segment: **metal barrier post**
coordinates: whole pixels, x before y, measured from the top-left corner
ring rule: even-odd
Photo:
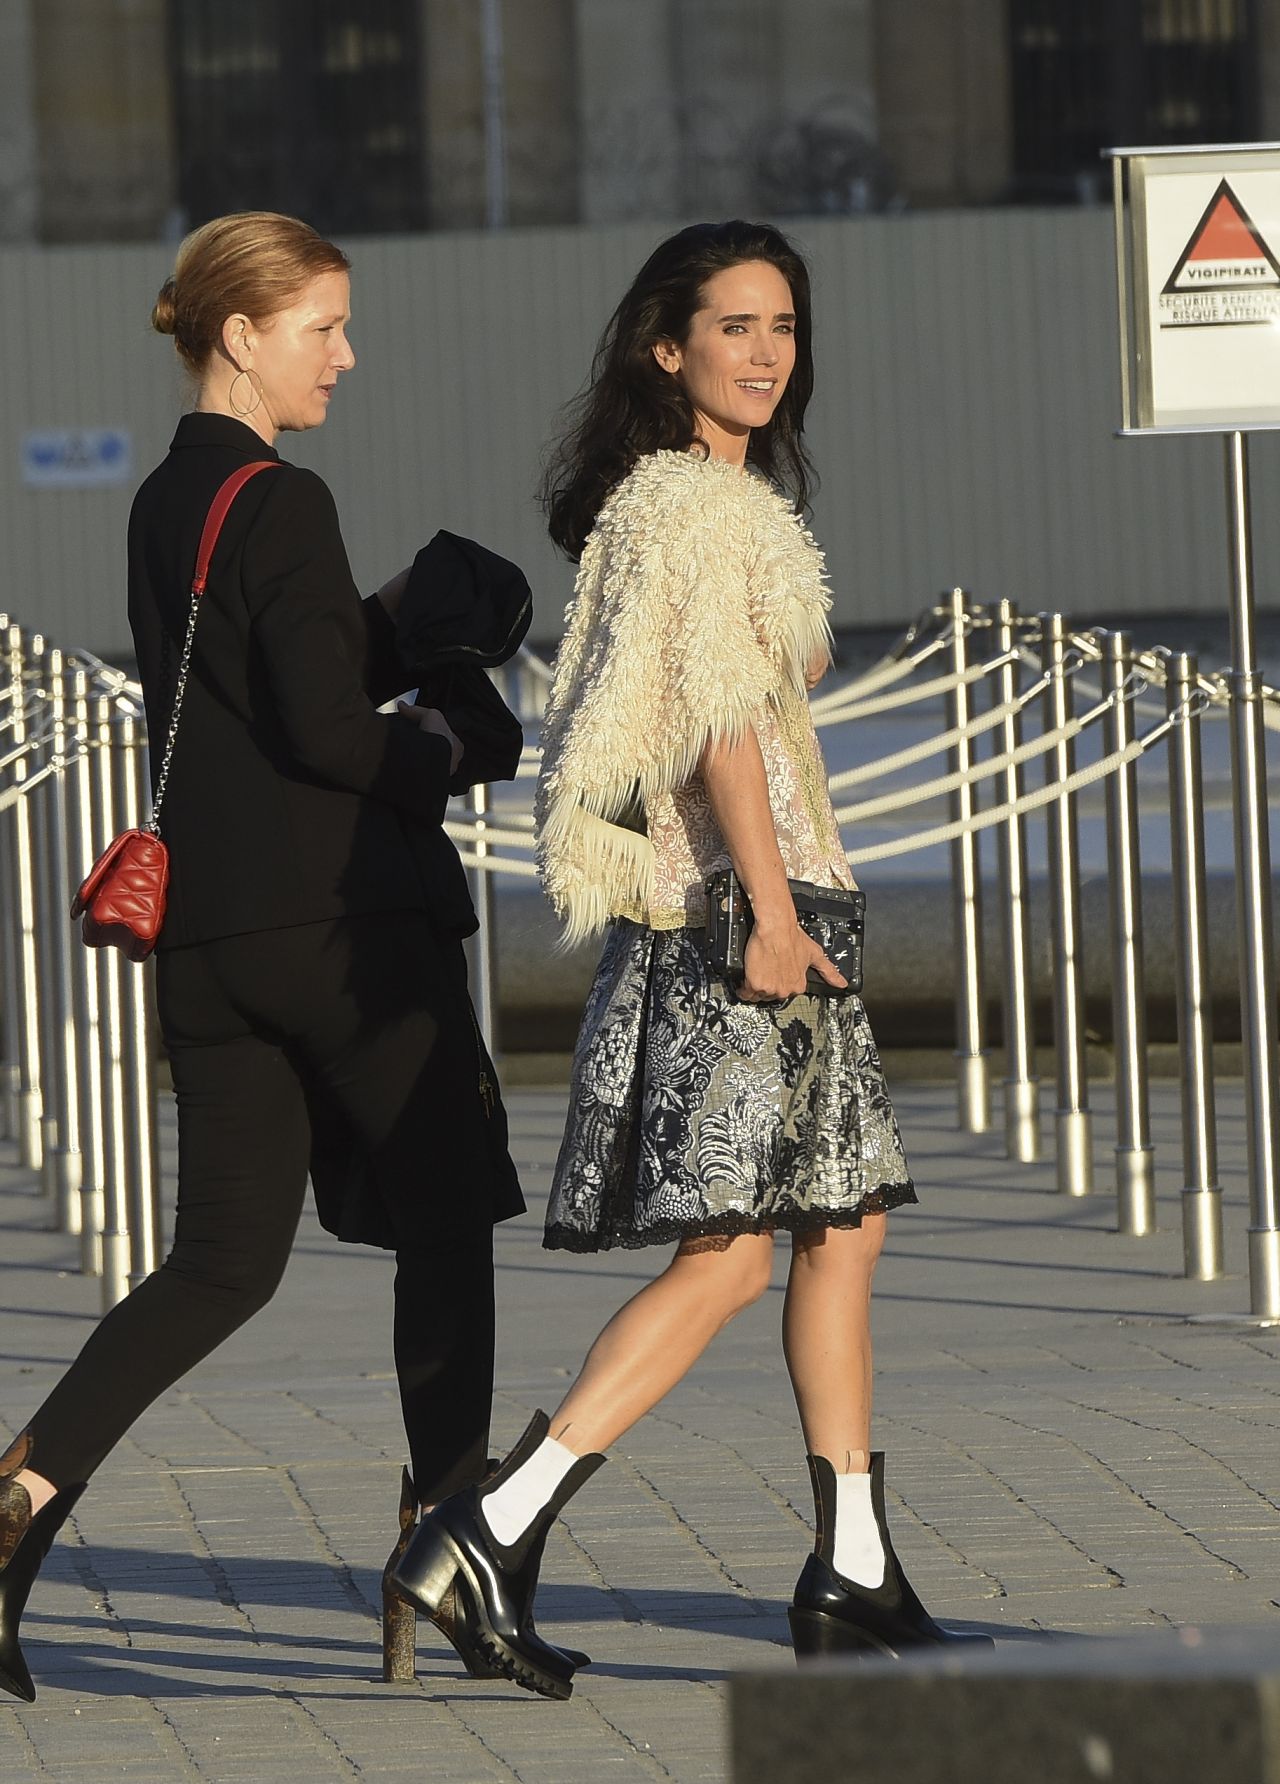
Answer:
[[[1057,1182],[1060,1193],[1082,1197],[1093,1190],[1092,1116],[1088,1104],[1088,1093],[1078,838],[1075,797],[1068,793],[1047,806],[1057,1104],[1055,1112]],[[1045,731],[1057,731],[1070,723],[1075,705],[1067,668],[1067,626],[1062,614],[1041,614],[1041,661],[1050,678],[1044,697]],[[1075,770],[1075,745],[1069,738],[1056,745],[1046,756],[1046,784],[1063,783]]]
[[[1184,713],[1170,735],[1169,754],[1175,978],[1179,1033],[1184,1187],[1181,1197],[1185,1277],[1203,1281],[1219,1278],[1223,1268],[1222,1192],[1217,1179],[1215,1100],[1213,1070],[1200,716],[1189,704],[1198,689],[1198,664],[1194,655],[1175,652],[1167,661],[1166,699],[1168,714]]]
[[[1262,677],[1257,662],[1246,434],[1237,431],[1227,437],[1228,525],[1232,564],[1230,707],[1238,929],[1250,1213],[1248,1238],[1252,1314],[1280,1319],[1280,1089],[1277,1085],[1276,1006],[1265,734],[1262,713]]]
[[[42,1124],[44,1161],[58,1229],[75,1237],[82,1231],[80,1191],[82,1169],[73,1004],[73,933],[66,911],[72,888],[68,854],[69,810],[66,768],[70,744],[66,696],[68,672],[62,651],[55,648],[48,652],[47,675],[51,732],[50,756],[56,770],[49,778],[38,807],[42,841],[39,860],[42,885],[41,926],[44,957],[43,1031],[47,1034],[46,1106]]]
[[[984,1045],[985,1009],[982,950],[981,862],[978,834],[969,832],[956,838],[951,845],[954,944],[957,966],[956,989],[956,1041],[958,1120],[961,1131],[974,1134],[987,1132],[990,1126],[989,1060]],[[969,668],[969,599],[966,590],[955,588],[949,594],[952,632],[951,667],[958,678]],[[960,680],[948,697],[947,729],[956,730],[968,725],[973,717],[970,685]],[[977,809],[976,787],[966,783],[949,796],[952,821],[967,821]],[[975,761],[972,740],[966,735],[960,735],[949,754],[952,772],[969,770]]]
[[[159,1163],[156,1099],[155,1051],[149,988],[152,966],[122,965],[123,996],[124,1140],[123,1161],[127,1202],[127,1225],[130,1238],[129,1287],[135,1287],[158,1266],[161,1244],[159,1198]],[[117,717],[117,819],[120,830],[138,828],[149,799],[149,777],[143,727],[136,713],[122,708]]]
[[[21,1164],[27,1169],[40,1170],[42,1162],[38,955],[37,951],[35,849],[31,806],[28,797],[19,797],[11,809],[13,918],[16,928],[17,1049],[18,1079],[16,1133]],[[25,635],[17,625],[9,626],[6,638],[13,692],[10,741],[15,752],[29,744],[25,708],[25,670],[29,651],[43,655],[44,641],[40,634]],[[13,763],[13,786],[20,786],[29,777],[29,763],[23,753]]]
[[[99,1041],[104,1099],[104,1222],[102,1240],[102,1304],[107,1311],[128,1293],[130,1250],[126,1188],[126,1150],[124,1115],[126,1097],[123,1044],[123,973],[128,964],[114,946],[96,950],[99,985]],[[94,743],[93,780],[96,829],[104,840],[117,833],[114,760],[117,722],[114,699],[101,693],[91,700],[91,735]]]
[[[88,1275],[102,1274],[102,1237],[105,1220],[105,1150],[101,1053],[99,1044],[100,1008],[98,963],[95,953],[81,945],[78,936],[73,935],[73,1009],[81,1154],[81,1270]],[[68,690],[69,713],[76,756],[67,775],[69,849],[72,884],[79,884],[100,851],[93,802],[94,756],[90,724],[90,679],[84,668],[73,667]]]
[[[478,866],[473,872],[474,899],[479,926],[474,941],[475,978],[473,1000],[483,1039],[491,1057],[496,1059],[499,1048],[496,959],[495,893],[492,873]],[[482,859],[489,855],[489,846],[485,839],[486,817],[490,809],[489,790],[484,784],[470,789],[469,802],[475,819],[473,852]]]
[[[1143,947],[1136,764],[1130,763],[1106,779],[1107,846],[1111,928],[1112,985],[1117,1121],[1116,1161],[1119,1232],[1138,1237],[1155,1231],[1153,1149],[1150,1140],[1145,1017]],[[1102,635],[1103,691],[1113,697],[1105,715],[1105,746],[1109,754],[1128,746],[1134,735],[1132,708],[1122,694],[1131,671],[1131,638],[1125,631]]]
[[[16,806],[0,814],[0,947],[2,951],[3,987],[3,1063],[0,1067],[0,1130],[6,1140],[18,1137],[18,1108],[21,1077],[19,1037],[22,1029],[18,933],[17,882],[15,851]],[[8,614],[0,614],[0,637],[4,642],[2,665],[4,680],[4,731],[11,728],[14,715],[20,713],[26,700],[20,653],[16,658],[9,647],[11,628]]]
[[[1004,1021],[1007,1070],[1004,1084],[1006,1155],[1022,1162],[1033,1162],[1040,1157],[1039,1084],[1036,1076],[1032,1021],[1030,925],[1024,819],[1014,814],[999,826],[1000,891],[1004,929]],[[996,604],[993,643],[998,655],[1013,651],[1018,615],[1015,603],[1002,599]],[[993,698],[1001,706],[1017,700],[1021,676],[1016,658],[998,670]],[[1022,793],[1022,769],[1012,764],[997,779],[999,795],[1004,804],[1016,803]],[[995,732],[1000,754],[1015,750],[1021,742],[1021,719],[1012,712]]]

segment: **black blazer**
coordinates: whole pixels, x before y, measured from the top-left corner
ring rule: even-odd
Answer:
[[[193,659],[161,820],[173,871],[161,949],[359,913],[421,907],[444,933],[469,934],[476,924],[461,863],[440,827],[449,793],[502,769],[497,761],[466,762],[451,786],[448,740],[424,733],[413,719],[374,710],[413,683],[396,652],[394,627],[375,596],[362,601],[353,582],[331,494],[317,474],[285,463],[251,481],[236,498],[217,546],[197,625]],[[279,458],[249,427],[230,418],[194,412],[182,418],[168,456],[138,490],[129,524],[129,610],[157,772],[171,712],[199,537],[213,496],[227,475],[247,461]]]

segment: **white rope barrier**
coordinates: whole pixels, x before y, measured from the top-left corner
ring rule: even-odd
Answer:
[[[829,789],[834,793],[864,781],[879,778],[951,748],[967,737],[971,739],[984,734],[1009,718],[1023,712],[1028,705],[1043,694],[1053,677],[1046,674],[1016,698],[981,713],[966,725],[957,726],[889,755],[838,773],[829,777]]]
[[[510,874],[517,877],[536,877],[537,870],[533,862],[517,859],[501,859],[488,855],[477,855],[474,851],[459,848],[457,852],[464,866],[484,872]]]
[[[532,832],[523,833],[494,824],[488,816],[476,821],[446,819],[442,826],[444,831],[451,839],[468,843],[480,839],[498,846],[532,849],[534,841]]]
[[[944,634],[910,657],[899,657],[892,652],[868,671],[837,688],[811,698],[810,705],[816,721],[817,716],[852,699],[861,699],[908,676],[947,645],[949,640]]]
[[[963,835],[982,830],[1039,808],[1088,786],[1135,761],[1156,738],[1156,732],[1143,739],[1136,739],[1123,749],[1063,779],[1024,795],[1015,802],[980,812],[965,820],[960,820],[867,848],[845,851],[850,865],[858,865],[950,842]]]
[[[976,763],[969,767],[909,788],[897,789],[867,801],[838,808],[834,814],[839,823],[866,821],[900,807],[921,803],[931,798],[943,796],[1026,763],[1081,735],[1089,726],[1097,722],[1116,702],[1117,696],[1108,697],[1084,714],[1076,716],[1057,729],[1043,733],[1011,750]],[[1135,698],[1133,693],[1121,693],[1120,698]]]
[[[815,720],[815,724],[823,726],[863,719],[891,710],[944,696],[959,687],[970,685],[987,677],[1017,658],[1018,652],[1011,650],[980,664],[927,681],[914,689],[909,688],[832,710]]]

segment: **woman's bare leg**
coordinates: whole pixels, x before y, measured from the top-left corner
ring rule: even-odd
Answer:
[[[575,1383],[551,1420],[551,1435],[577,1455],[604,1451],[680,1381],[719,1331],[768,1287],[772,1260],[772,1234],[741,1235],[733,1239],[684,1241],[665,1270],[616,1313],[594,1342]]]
[[[827,1228],[795,1236],[784,1310],[784,1350],[809,1454],[826,1457],[838,1473],[863,1473],[870,1467],[870,1424],[872,1393],[872,1358],[870,1300],[873,1274],[883,1243],[887,1216],[867,1215],[859,1228]]]

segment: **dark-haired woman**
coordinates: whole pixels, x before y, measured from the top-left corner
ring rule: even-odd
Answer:
[[[797,1653],[884,1652],[955,1638],[932,1621],[907,1581],[887,1535],[881,1457],[870,1452],[870,1287],[889,1209],[916,1200],[864,1008],[856,995],[810,995],[810,970],[839,992],[846,981],[798,922],[787,879],[851,888],[805,693],[830,661],[822,556],[801,522],[808,482],[802,423],[813,385],[809,282],[802,258],[774,228],[737,222],[686,228],[653,253],[610,321],[579,416],[548,483],[551,536],[581,567],[545,721],[537,816],[543,882],[572,939],[609,927],[575,1052],[568,1122],[551,1193],[545,1244],[577,1251],[676,1243],[671,1263],[609,1321],[552,1420],[539,1413],[498,1472],[427,1516],[392,1581],[431,1616],[444,1597],[454,1645],[478,1648],[521,1684],[561,1698],[571,1691],[571,1668],[543,1651],[530,1621],[538,1563],[549,1524],[618,1438],[682,1378],[715,1334],[768,1287],[777,1232],[791,1240],[783,1345],[809,1455],[819,1532],[789,1613]],[[732,866],[756,916],[737,995],[710,974],[702,932],[706,877]]]
[[[322,1221],[339,1235],[396,1250],[394,1350],[416,1492],[406,1493],[401,1519],[479,1477],[485,1467],[493,1371],[492,1224],[522,1209],[494,1075],[469,1006],[460,940],[475,925],[460,861],[440,826],[451,790],[514,773],[523,738],[512,717],[470,728],[455,700],[464,678],[430,668],[436,703],[385,714],[376,709],[408,684],[391,612],[428,630],[443,578],[457,606],[461,579],[483,570],[481,549],[441,534],[387,590],[362,602],[351,579],[332,496],[317,475],[279,459],[276,437],[323,423],[339,381],[351,367],[348,259],[301,221],[268,213],[244,213],[211,221],[185,241],[154,310],[154,326],[173,337],[196,394],[166,458],[137,492],[129,529],[129,608],[152,737],[164,739],[180,681],[186,680],[162,821],[173,873],[158,959],[158,1001],[178,1105],[179,1177],[174,1245],[165,1263],[100,1323],[66,1374],[0,1459],[0,1688],[30,1700],[35,1691],[19,1643],[19,1617],[50,1543],[104,1457],[146,1407],[271,1299],[288,1259],[310,1172]],[[226,479],[257,463],[267,466],[235,498],[211,565],[186,678],[179,676],[198,541],[213,498]],[[403,1663],[404,1608],[396,1600],[385,1652],[393,1674]]]

